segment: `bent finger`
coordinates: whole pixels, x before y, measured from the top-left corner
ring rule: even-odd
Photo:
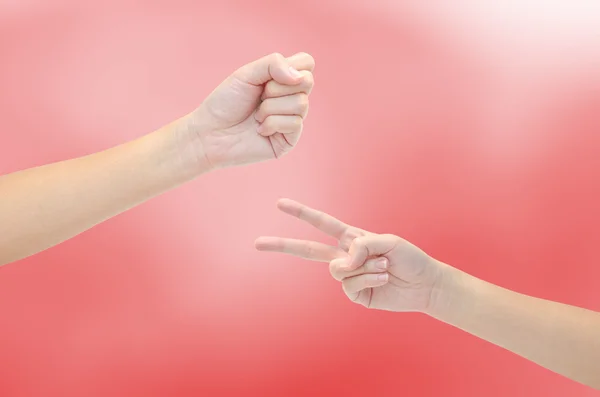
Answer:
[[[267,117],[264,121],[258,128],[258,133],[263,136],[269,136],[278,133],[286,134],[299,133],[302,131],[303,125],[303,121],[302,117],[296,115],[292,116],[272,115]]]
[[[348,261],[347,256],[342,258],[337,258],[330,262],[330,266],[329,267],[332,277],[339,281],[342,281],[349,278],[364,274],[378,274],[385,273],[389,267],[389,263],[388,259],[384,257],[380,257],[367,260],[364,265],[352,271],[347,271],[345,267]]]
[[[342,284],[344,291],[349,297],[354,296],[360,292],[368,288],[374,288],[382,286],[386,284],[389,280],[389,276],[386,272],[382,274],[364,274],[345,279]]]
[[[300,83],[296,85],[287,85],[281,84],[274,80],[269,81],[265,86],[261,100],[269,98],[281,97],[301,93],[310,94],[314,86],[314,77],[310,71],[301,71],[302,78]]]

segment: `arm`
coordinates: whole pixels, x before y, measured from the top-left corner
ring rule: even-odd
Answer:
[[[600,313],[576,307],[523,295],[486,282],[448,266],[437,287],[433,289],[431,309],[427,313],[437,319],[445,322],[524,357],[546,368],[589,386],[600,389]]]
[[[195,111],[152,133],[133,141],[104,151],[79,158],[25,170],[0,177],[0,266],[41,251],[68,239],[103,221],[213,169],[243,165],[278,158],[290,151],[299,140],[303,120],[307,114],[309,94],[313,85],[314,59],[305,52],[285,58],[279,54],[272,54],[241,67],[218,86]]]
[[[433,258],[411,243],[397,236],[386,234],[375,234],[346,224],[329,215],[292,200],[284,199],[278,202],[279,209],[314,226],[337,240],[338,246],[329,246],[318,242],[277,237],[261,237],[256,242],[256,248],[262,251],[280,252],[316,261],[328,262],[331,275],[342,284],[343,289],[349,299],[368,308],[399,312],[422,312],[511,351],[555,372],[600,390],[600,313],[523,295],[480,280]]]
[[[134,141],[92,155],[29,169],[0,177],[0,264],[5,264],[36,253],[66,240],[88,229],[101,222],[208,171],[208,167],[194,152],[198,146],[193,140],[193,134],[182,127],[187,124],[181,120]]]

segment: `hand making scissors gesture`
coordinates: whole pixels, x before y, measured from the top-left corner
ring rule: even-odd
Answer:
[[[394,311],[424,311],[428,309],[431,293],[444,265],[429,256],[417,247],[405,240],[391,234],[376,234],[347,224],[325,213],[288,199],[283,199],[278,202],[278,209],[308,223],[337,240],[337,246],[328,245],[320,242],[279,237],[261,237],[256,242],[256,249],[263,251],[279,252],[319,262],[328,262],[331,275],[337,280],[342,282],[343,289],[350,300],[370,308]]]

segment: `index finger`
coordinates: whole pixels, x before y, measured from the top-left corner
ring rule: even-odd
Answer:
[[[339,240],[347,230],[349,226],[337,219],[323,212],[314,209],[290,199],[280,199],[277,204],[278,208],[284,212],[308,223],[325,233]]]

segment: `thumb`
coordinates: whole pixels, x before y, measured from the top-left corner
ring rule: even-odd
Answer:
[[[390,234],[379,235],[375,234],[364,236],[362,236],[355,239],[350,246],[349,251],[349,258],[345,271],[351,271],[355,270],[364,264],[369,257],[384,255],[386,254],[396,247],[399,238]]]
[[[266,83],[271,80],[275,80],[278,83],[285,85],[295,85],[300,83],[302,79],[302,75],[295,69],[290,66],[285,58],[280,53],[275,53],[264,57],[245,65],[236,71],[233,76],[239,80],[245,83],[258,86]]]

